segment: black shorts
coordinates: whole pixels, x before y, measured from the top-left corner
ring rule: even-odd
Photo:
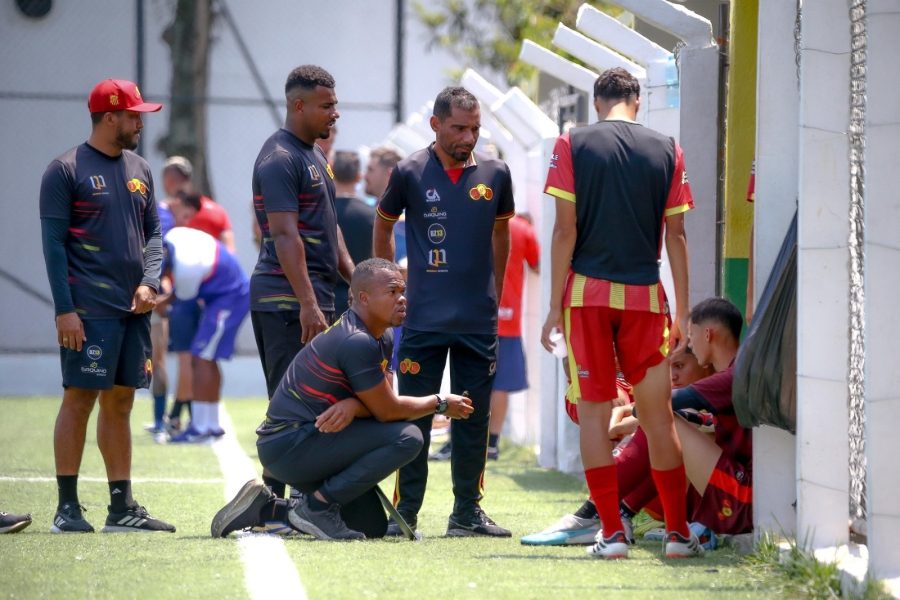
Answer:
[[[152,347],[150,333],[150,313],[119,318],[83,320],[86,339],[80,352],[60,347],[61,367],[64,387],[99,390],[111,389],[114,385],[135,388],[146,388],[150,386],[152,371]]]

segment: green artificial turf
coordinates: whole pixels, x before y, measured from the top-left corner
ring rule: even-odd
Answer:
[[[640,541],[628,561],[603,562],[587,557],[582,547],[530,547],[519,544],[520,536],[538,531],[579,506],[587,494],[583,483],[573,477],[536,467],[532,452],[503,442],[501,460],[488,463],[484,508],[491,517],[514,533],[512,539],[448,539],[442,537],[452,505],[449,463],[432,463],[428,490],[418,524],[425,538],[419,542],[391,539],[349,543],[317,542],[306,536],[284,541],[310,599],[355,598],[584,598],[593,592],[612,593],[615,598],[676,598],[691,597],[770,598],[779,596],[781,587],[769,582],[729,549],[717,550],[698,560],[674,561],[661,558],[660,543]],[[34,513],[35,523],[21,534],[0,536],[0,598],[112,597],[123,598],[248,598],[235,536],[223,541],[209,538],[209,520],[224,502],[221,470],[210,446],[159,446],[141,428],[150,415],[150,400],[139,399],[133,417],[135,497],[154,514],[179,526],[177,534],[60,536],[47,534],[55,508],[55,484],[0,480],[0,510]],[[0,398],[0,477],[53,477],[52,431],[59,400]],[[255,462],[254,430],[266,411],[264,399],[226,401],[241,445]],[[106,514],[107,486],[102,482],[81,482],[81,501],[89,507],[87,517],[99,530]],[[103,478],[103,466],[94,439],[92,422],[81,476]],[[381,486],[389,495],[394,481],[385,481]],[[140,480],[170,479],[194,481],[146,482]]]

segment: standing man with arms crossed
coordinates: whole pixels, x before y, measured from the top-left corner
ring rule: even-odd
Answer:
[[[162,105],[144,102],[134,82],[108,79],[96,85],[87,100],[93,126],[89,140],[55,159],[44,173],[40,195],[40,211],[45,261],[55,306],[64,391],[53,437],[59,498],[52,529],[54,533],[93,532],[93,527],[84,519],[77,491],[77,480],[84,448],[87,424],[98,395],[100,406],[97,427],[98,444],[106,467],[111,499],[104,532],[137,531],[175,531],[175,527],[152,517],[131,497],[131,447],[130,417],[136,388],[148,388],[152,372],[149,312],[155,307],[163,249],[149,163],[135,153],[143,126],[141,113],[159,111]]]
[[[401,395],[422,396],[439,392],[449,350],[451,363],[451,387],[454,394],[469,393],[475,409],[469,419],[450,428],[453,451],[451,462],[455,503],[447,528],[447,536],[511,536],[509,531],[495,524],[480,508],[490,412],[490,397],[496,366],[497,334],[497,300],[501,295],[510,241],[508,220],[515,214],[509,169],[505,163],[472,153],[480,131],[480,109],[477,99],[463,87],[449,87],[438,93],[430,123],[436,137],[435,143],[398,163],[378,207],[374,233],[374,255],[394,260],[393,225],[405,210],[407,222],[409,307],[399,351],[399,390]],[[414,529],[426,489],[431,415],[415,420],[423,434],[424,446],[418,456],[398,472],[398,510]],[[393,523],[388,534],[399,534],[399,528]]]
[[[262,238],[258,262],[251,277],[251,319],[270,399],[295,355],[318,334],[332,323],[334,315],[333,287],[339,273],[349,282],[353,266],[337,225],[334,203],[335,191],[331,168],[315,142],[328,137],[339,115],[333,77],[321,67],[303,64],[288,75],[285,87],[287,110],[285,126],[277,131],[264,143],[254,166],[252,183],[254,207]],[[285,485],[264,473],[264,479],[278,497],[284,495]]]
[[[600,558],[627,558],[627,539],[619,515],[616,469],[608,432],[612,401],[616,396],[616,358],[633,390],[638,416],[648,439],[653,478],[663,505],[667,530],[665,552],[668,557],[691,557],[703,552],[687,526],[685,501],[686,477],[670,403],[671,385],[667,356],[670,339],[680,343],[686,330],[689,305],[687,248],[683,214],[693,206],[680,146],[673,140],[636,123],[640,90],[637,80],[621,67],[605,71],[595,82],[594,103],[600,122],[574,129],[558,138],[551,160],[545,192],[556,198],[556,220],[552,239],[550,308],[542,333],[542,345],[552,351],[551,328],[564,329],[569,353],[568,359],[578,406],[582,458],[587,484],[604,527],[590,553]],[[663,227],[673,278],[678,313],[670,333],[668,305],[658,273]]]

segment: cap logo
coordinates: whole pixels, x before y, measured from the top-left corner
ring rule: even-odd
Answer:
[[[135,97],[141,100],[142,100],[141,94],[136,84],[135,86],[134,93]]]
[[[112,106],[118,106],[119,102],[119,98],[117,94],[111,94],[109,98],[109,101]]]

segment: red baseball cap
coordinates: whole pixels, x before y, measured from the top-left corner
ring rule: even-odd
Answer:
[[[88,103],[89,113],[112,112],[127,110],[142,112],[157,112],[162,108],[162,104],[144,102],[137,85],[130,81],[124,80],[106,79],[95,86],[90,93]]]

